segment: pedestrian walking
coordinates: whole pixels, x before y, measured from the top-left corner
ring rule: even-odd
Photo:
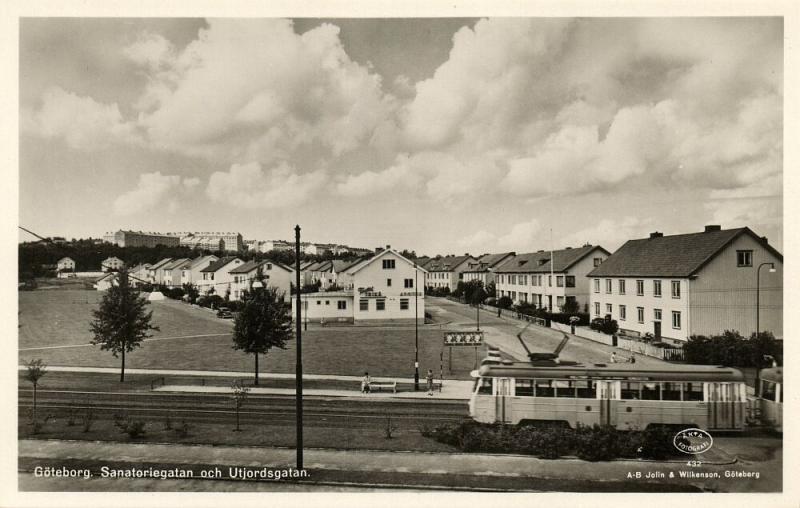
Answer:
[[[371,380],[369,375],[366,371],[362,379],[361,388],[362,394],[365,394],[370,393],[370,384]]]
[[[617,363],[617,359],[616,352],[612,352],[610,356],[610,363]]]
[[[433,396],[433,384],[434,378],[433,373],[431,369],[428,369],[427,375],[426,378],[427,382],[428,394],[429,396]]]

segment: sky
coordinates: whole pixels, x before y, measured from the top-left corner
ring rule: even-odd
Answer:
[[[667,235],[702,231],[707,223],[729,228],[748,226],[783,251],[783,24],[781,18],[543,18],[309,19],[25,18],[20,21],[20,225],[46,236],[97,237],[116,229],[159,231],[240,231],[246,239],[291,239],[295,223],[303,227],[303,240],[371,248],[386,245],[430,255],[534,250],[596,244],[613,251],[626,241],[660,231]]]

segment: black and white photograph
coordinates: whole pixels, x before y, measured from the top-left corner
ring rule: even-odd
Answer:
[[[784,100],[785,58],[798,44],[778,4],[772,14],[639,15],[637,10],[569,14],[442,11],[436,15],[339,13],[193,15],[77,15],[65,10],[17,17],[17,110],[8,109],[18,127],[7,184],[18,208],[8,210],[17,242],[5,261],[17,269],[18,293],[9,297],[7,399],[15,470],[4,482],[15,498],[55,506],[64,495],[156,493],[201,493],[195,506],[220,505],[202,493],[277,494],[290,503],[300,494],[394,493],[416,505],[445,492],[472,506],[480,493],[642,494],[656,504],[674,494],[760,494],[751,506],[784,506],[791,476],[784,476],[784,308],[784,251],[797,239],[784,225]]]

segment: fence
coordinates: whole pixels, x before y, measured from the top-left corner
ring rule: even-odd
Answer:
[[[520,313],[510,309],[502,309],[497,307],[486,305],[481,305],[482,310],[496,314],[499,318],[501,316],[528,322],[531,322],[537,325],[545,327],[547,326],[545,319]],[[444,297],[451,301],[463,304],[466,304],[464,299],[455,298],[451,296]]]
[[[597,332],[585,327],[579,327],[575,326],[575,335],[584,338],[611,346],[613,346],[613,337],[599,332]],[[571,333],[571,326],[551,321],[551,328],[567,333]]]
[[[668,361],[684,361],[684,353],[682,349],[671,349],[656,347],[648,343],[642,342],[637,340],[627,339],[623,337],[618,337],[616,346],[622,349]]]

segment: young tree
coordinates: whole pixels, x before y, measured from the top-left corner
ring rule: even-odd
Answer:
[[[273,347],[286,349],[286,343],[292,336],[291,303],[284,301],[284,294],[274,287],[262,288],[257,287],[245,293],[242,307],[234,322],[233,343],[233,348],[249,354],[254,354],[255,366],[255,385],[258,385],[258,354],[265,354]]]
[[[236,427],[235,431],[240,431],[240,420],[239,416],[240,410],[247,398],[250,389],[242,384],[239,380],[235,380],[231,386],[233,393],[232,398],[234,401],[236,416]]]
[[[194,304],[197,300],[199,296],[199,291],[196,286],[190,283],[184,283],[183,288],[185,295],[189,303]]]
[[[95,345],[99,344],[102,350],[110,350],[115,358],[121,356],[121,367],[120,382],[124,382],[125,364],[125,354],[140,346],[143,340],[151,336],[150,331],[160,329],[151,323],[152,311],[146,312],[147,302],[143,296],[131,286],[127,270],[123,269],[117,273],[117,284],[110,287],[101,302],[98,310],[92,311],[95,319],[90,325],[90,329],[94,336],[91,342]]]
[[[25,379],[33,384],[33,403],[32,418],[35,428],[37,424],[37,416],[36,412],[37,408],[37,388],[39,380],[46,374],[46,366],[41,359],[35,359],[27,362],[26,366]]]
[[[475,279],[464,284],[463,288],[464,290],[464,297],[467,304],[472,305],[478,305],[484,302],[488,296],[483,286],[482,281]]]
[[[493,281],[488,284],[487,284],[485,289],[487,294],[487,297],[492,298],[496,298],[496,285],[494,281]]]

